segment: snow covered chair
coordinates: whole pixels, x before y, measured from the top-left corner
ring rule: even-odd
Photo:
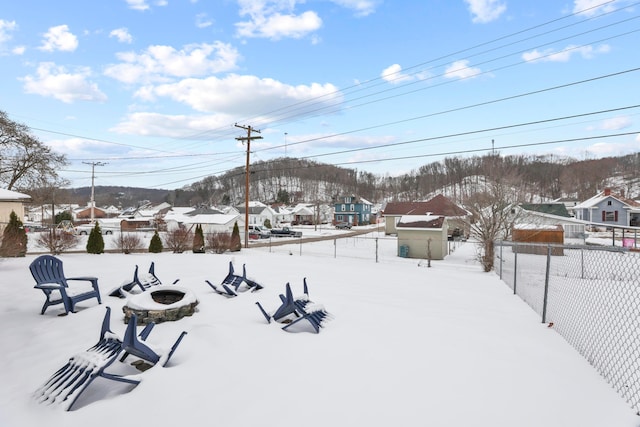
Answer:
[[[30,264],[29,269],[36,283],[35,288],[43,291],[45,295],[46,300],[41,310],[41,314],[44,314],[47,308],[52,305],[64,304],[65,314],[71,312],[75,312],[75,306],[78,302],[93,298],[97,299],[99,304],[102,304],[97,278],[92,276],[76,277],[66,277],[63,270],[63,262],[59,259],[50,255],[43,255],[38,257]],[[85,286],[79,285],[69,286],[69,281],[74,281],[85,282]]]
[[[107,311],[103,320],[98,343],[85,351],[72,356],[66,364],[56,372],[34,393],[34,397],[39,403],[61,407],[65,410],[69,411],[81,395],[97,377],[101,377],[110,380],[136,385],[141,382],[140,374],[122,375],[105,372],[107,368],[117,361],[119,355],[124,353],[120,360],[121,363],[129,354],[140,358],[135,362],[131,364],[137,368],[144,363],[144,369],[157,364],[166,365],[187,332],[182,333],[168,352],[159,353],[140,341],[136,335],[136,324],[135,320],[129,323],[123,340],[110,330],[110,316],[111,310],[107,306]],[[153,324],[149,324],[140,334],[141,339],[146,339],[153,328]]]
[[[133,280],[126,282],[119,287],[111,291],[109,295],[114,297],[125,298],[130,293],[143,292],[154,286],[161,285],[162,283],[159,278],[155,275],[155,263],[151,262],[149,270],[147,274],[139,275],[138,271],[139,271],[138,265],[135,266]],[[171,284],[175,284],[181,279],[177,279]]]
[[[332,316],[326,311],[322,305],[316,304],[310,301],[306,277],[303,281],[304,289],[304,294],[294,299],[289,282],[286,285],[285,295],[280,294],[280,298],[282,303],[272,314],[267,313],[258,301],[256,304],[269,324],[272,318],[275,322],[287,324],[281,329],[286,330],[295,324],[304,321],[308,322],[314,329],[317,334],[327,321],[332,319]]]
[[[220,285],[220,289],[208,280],[204,281],[217,293],[229,297],[233,297],[237,296],[239,292],[243,292],[249,290],[255,292],[263,288],[263,286],[254,281],[247,278],[246,273],[246,267],[243,263],[243,272],[242,276],[235,274],[232,262],[230,260],[229,265],[229,272]]]

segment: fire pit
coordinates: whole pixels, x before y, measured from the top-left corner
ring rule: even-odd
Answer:
[[[129,297],[123,309],[125,316],[125,323],[129,322],[132,314],[136,314],[138,326],[150,323],[161,323],[167,321],[175,321],[187,316],[191,316],[195,311],[198,302],[193,293],[185,288],[172,285],[159,285],[151,288],[147,291]]]

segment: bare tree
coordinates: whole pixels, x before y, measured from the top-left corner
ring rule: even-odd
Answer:
[[[27,189],[35,187],[46,177],[48,181],[54,181],[58,176],[58,172],[67,162],[65,156],[54,152],[48,147],[31,134],[27,126],[10,120],[5,112],[0,111],[0,183],[8,189],[18,188]]]
[[[143,248],[143,243],[141,238],[139,235],[132,233],[120,233],[120,236],[116,239],[115,243],[117,249],[121,250],[125,254],[129,254],[135,251]]]
[[[47,249],[52,255],[57,255],[75,247],[78,243],[78,238],[73,234],[52,228],[51,229],[40,233],[36,240],[37,245]]]
[[[186,250],[191,248],[193,239],[193,232],[189,229],[182,225],[179,226],[179,227],[171,231],[167,231],[165,235],[164,242],[164,246],[169,249],[171,249],[173,253],[181,253]]]
[[[216,232],[207,234],[206,239],[206,245],[207,249],[212,250],[214,253],[219,254],[223,253],[229,250],[231,241],[231,233],[225,232]]]
[[[478,258],[485,272],[492,271],[494,264],[494,244],[496,240],[509,238],[513,225],[517,218],[517,212],[516,207],[523,197],[519,187],[512,184],[518,182],[516,175],[511,175],[511,180],[504,176],[497,178],[487,178],[483,188],[478,188],[469,194],[465,201],[465,208],[471,213],[471,217],[467,225],[473,237],[478,240],[479,244]]]

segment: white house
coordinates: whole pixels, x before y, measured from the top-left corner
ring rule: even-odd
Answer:
[[[235,214],[205,213],[198,213],[191,215],[189,214],[195,210],[192,208],[177,208],[175,207],[165,213],[164,220],[168,231],[174,230],[181,225],[183,225],[195,231],[195,227],[198,223],[202,226],[204,234],[220,232],[226,232],[231,233],[236,222],[241,232],[244,228],[244,219],[241,215]]]
[[[0,230],[3,230],[6,225],[8,224],[12,210],[15,213],[20,221],[24,222],[25,214],[25,209],[24,204],[28,202],[31,198],[29,195],[5,189],[0,189]]]

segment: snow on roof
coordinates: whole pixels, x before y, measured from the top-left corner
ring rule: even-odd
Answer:
[[[403,215],[400,219],[396,226],[397,228],[426,229],[442,229],[444,224],[445,220],[444,216],[428,215]]]
[[[9,201],[15,201],[26,200],[31,198],[29,195],[17,192],[10,190],[0,188],[0,200]]]

